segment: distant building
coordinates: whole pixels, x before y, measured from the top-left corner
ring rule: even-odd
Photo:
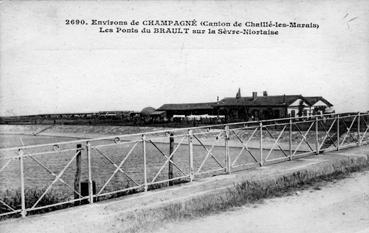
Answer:
[[[182,115],[186,116],[191,115],[203,115],[205,114],[212,115],[216,114],[215,109],[212,107],[217,103],[215,102],[208,102],[206,103],[193,103],[173,104],[165,104],[156,110],[159,111],[165,111],[168,118],[172,118],[175,115]]]
[[[221,100],[217,103],[214,107],[219,113],[225,115],[228,121],[245,121],[252,120],[269,119],[282,118],[290,116],[295,116],[299,113],[299,109],[302,114],[308,115],[308,111],[310,111],[310,105],[308,101],[301,95],[277,95],[269,96],[265,90],[262,96],[258,96],[257,92],[253,92],[251,97],[241,97],[238,92],[237,97],[228,97]]]
[[[269,119],[283,118],[288,117],[307,116],[329,112],[333,111],[333,105],[328,101],[322,97],[305,97],[301,95],[273,95],[269,96],[265,90],[262,96],[258,96],[257,92],[253,92],[252,96],[242,97],[240,89],[237,92],[236,97],[227,97],[217,102],[199,103],[173,104],[165,104],[156,110],[166,112],[168,118],[178,115],[188,116],[191,115],[201,115],[205,114],[212,115],[225,116],[226,121],[243,121]]]
[[[311,114],[315,115],[317,114],[326,113],[330,113],[334,112],[333,105],[329,101],[324,98],[320,96],[315,96],[313,97],[305,97],[305,99],[309,102],[311,111]]]

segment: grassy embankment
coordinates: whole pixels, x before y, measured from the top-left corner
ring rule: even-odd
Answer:
[[[263,199],[293,194],[297,191],[312,187],[317,190],[326,183],[347,177],[350,173],[359,171],[368,170],[369,166],[368,159],[366,162],[347,159],[328,165],[311,170],[303,170],[273,178],[264,179],[259,181],[243,181],[225,189],[225,190],[206,194],[186,201],[170,203],[160,208],[142,210],[128,216],[123,217],[125,221],[130,221],[129,226],[125,226],[122,232],[135,232],[148,231],[162,224],[163,221],[179,221],[208,215],[248,204],[261,203]]]

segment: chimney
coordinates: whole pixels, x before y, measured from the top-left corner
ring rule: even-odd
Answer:
[[[257,97],[257,92],[252,92],[252,100],[255,100]]]
[[[242,98],[241,97],[241,91],[239,87],[237,94],[236,92],[236,99]]]
[[[268,95],[267,91],[263,91],[263,96],[268,96]]]

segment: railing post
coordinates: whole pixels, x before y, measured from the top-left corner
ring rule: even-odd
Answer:
[[[229,127],[227,124],[225,127],[225,157],[226,173],[230,174],[231,172],[231,164],[229,150]]]
[[[263,126],[262,122],[259,123],[260,131],[260,166],[263,166],[264,165],[263,156]]]
[[[21,191],[21,215],[23,218],[26,217],[25,197],[24,177],[24,173],[23,158],[23,150],[21,149],[20,148],[18,152],[19,158],[20,173]]]
[[[320,154],[319,153],[319,130],[318,125],[319,121],[317,116],[315,122],[315,131],[316,139],[315,137],[316,141],[315,139],[316,143],[315,141],[316,147],[316,155]]]
[[[92,204],[94,202],[93,197],[94,193],[93,192],[92,172],[91,165],[91,146],[89,141],[87,141],[86,144],[87,159],[88,173],[88,187],[89,199],[89,203]]]
[[[189,168],[190,178],[190,182],[192,182],[194,178],[194,174],[193,159],[193,141],[192,143],[193,133],[191,129],[189,130],[188,131],[188,145],[189,149],[188,147],[189,153]]]
[[[339,150],[340,142],[340,129],[339,131],[340,126],[339,123],[340,115],[337,115],[337,152]]]
[[[292,131],[293,123],[292,125],[292,120],[290,117],[289,122],[289,148],[290,158],[288,159],[292,160],[292,153],[293,155],[292,150]]]
[[[173,185],[173,181],[170,180],[174,178],[173,172],[173,164],[172,162],[174,158],[174,154],[172,157],[172,154],[174,150],[174,134],[172,133],[170,133],[169,140],[169,157],[171,157],[169,162],[168,165],[168,178],[170,181],[169,182],[169,186],[171,186]]]
[[[148,191],[147,178],[147,157],[146,140],[146,135],[143,134],[142,136],[143,150],[143,155],[144,171],[144,191],[146,192]]]
[[[76,151],[77,155],[75,161],[76,159],[76,171],[74,181],[74,191],[75,191],[74,195],[74,199],[79,199],[79,195],[76,193],[81,193],[81,171],[82,163],[81,159],[82,155],[82,144],[77,144],[76,147]],[[81,202],[79,201],[75,202],[74,201],[74,205],[80,205]]]
[[[360,112],[358,112],[358,120],[356,121],[358,121],[357,125],[357,129],[358,137],[357,135],[358,139],[357,138],[358,141],[358,146],[362,145],[360,143]]]
[[[192,140],[193,136],[193,132],[194,131],[190,130],[188,132],[188,136],[189,152],[189,170],[190,182],[192,182],[194,178],[194,172],[193,155],[193,144]]]

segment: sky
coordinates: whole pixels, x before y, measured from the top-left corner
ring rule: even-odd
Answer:
[[[369,1],[360,0],[313,1],[266,0],[262,1],[73,1],[0,1],[0,115],[20,115],[46,113],[81,112],[116,110],[140,110],[148,105],[157,108],[166,103],[213,102],[218,96],[222,98],[236,95],[240,87],[242,96],[249,96],[256,90],[260,96],[265,89],[269,95],[292,94],[301,94],[305,96],[323,96],[333,104],[336,112],[369,111]],[[198,35],[100,33],[97,26],[87,25],[65,25],[65,19],[85,19],[89,24],[92,19],[103,20],[120,20],[124,21],[154,19],[163,20],[182,20],[242,22],[251,21],[257,22],[266,21],[313,23],[319,24],[319,29],[281,29],[278,36]]]

